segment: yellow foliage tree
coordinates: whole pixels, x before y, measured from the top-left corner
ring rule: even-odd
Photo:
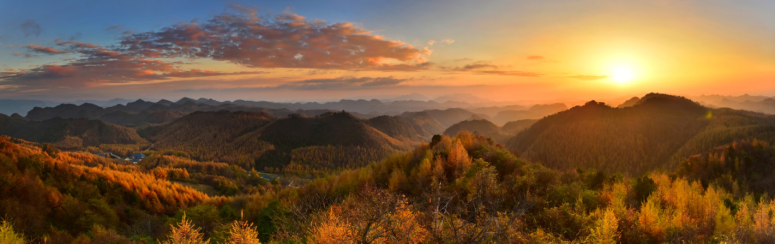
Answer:
[[[186,216],[184,212],[182,220],[177,226],[173,226],[171,234],[168,236],[169,240],[164,244],[205,244],[209,243],[209,240],[204,240],[203,236],[199,229],[192,225],[190,221],[186,220]]]
[[[397,210],[390,216],[392,227],[390,233],[398,243],[419,243],[423,241],[428,234],[427,230],[420,226],[416,215],[407,204],[406,200],[402,200],[397,207]]]
[[[349,240],[350,232],[347,221],[339,217],[338,215],[340,211],[339,207],[334,206],[323,216],[319,220],[319,224],[313,228],[312,233],[311,243],[324,244],[354,243]]]
[[[617,243],[619,237],[618,228],[618,219],[612,209],[607,209],[602,215],[600,219],[596,221],[596,226],[592,228],[590,236],[588,238],[589,243],[612,244]]]
[[[241,221],[234,221],[231,227],[230,232],[229,244],[261,244],[258,238],[258,232],[254,228],[252,223],[249,223],[243,220],[243,214],[241,211]]]
[[[0,224],[0,243],[9,244],[22,244],[26,243],[24,235],[20,233],[16,233],[13,229],[10,223],[5,220],[3,220]]]

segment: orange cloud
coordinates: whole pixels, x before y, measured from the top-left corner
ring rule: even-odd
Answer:
[[[498,66],[485,62],[476,62],[474,63],[465,65],[461,67],[455,68],[454,69],[454,70],[461,71],[469,71],[485,69],[498,69]]]
[[[573,76],[568,76],[568,78],[578,79],[583,80],[598,80],[608,78],[610,77],[606,75],[571,75]]]
[[[478,71],[478,73],[483,74],[501,75],[504,76],[514,76],[533,77],[538,77],[543,76],[543,74],[534,72],[516,71],[506,71],[495,70],[491,71]]]
[[[452,70],[459,71],[472,72],[476,74],[498,75],[505,76],[513,76],[534,77],[538,77],[543,76],[543,74],[534,72],[519,71],[509,70],[501,70],[501,68],[508,67],[510,66],[501,66],[492,64],[485,62],[479,61],[456,68],[452,68]]]
[[[537,55],[529,55],[531,56],[527,56],[526,59],[531,60],[543,60],[544,58],[543,56]]]
[[[238,14],[224,13],[216,16],[202,24],[194,22],[167,27],[159,31],[139,33],[127,36],[121,41],[122,49],[134,55],[145,57],[171,57],[204,58],[227,61],[249,67],[278,68],[301,68],[359,70],[385,70],[394,65],[403,65],[402,69],[412,68],[421,69],[428,67],[417,62],[432,52],[427,49],[419,49],[399,41],[387,40],[383,37],[357,27],[348,22],[328,24],[321,21],[308,21],[302,16],[287,12],[282,13],[270,18],[260,18],[255,16],[255,12],[248,8],[237,6]],[[383,62],[389,59],[396,62]]]
[[[51,47],[39,46],[32,44],[30,44],[26,46],[27,49],[33,52],[51,55],[61,54],[68,53],[65,51],[63,51],[52,48]]]

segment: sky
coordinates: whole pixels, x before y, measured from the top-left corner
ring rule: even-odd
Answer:
[[[652,92],[692,96],[705,94],[774,96],[774,1],[686,0],[622,1],[596,0],[562,1],[459,1],[455,0],[401,1],[196,1],[187,0],[140,1],[72,1],[0,0],[0,98],[65,101],[82,99],[141,98],[148,99],[202,97],[224,100],[325,101],[346,98],[387,98],[416,93],[431,98],[448,94],[469,94],[492,101],[587,99],[640,96]]]

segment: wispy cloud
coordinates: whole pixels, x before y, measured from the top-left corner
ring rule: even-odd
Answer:
[[[531,56],[527,56],[526,59],[531,60],[544,60],[545,58],[544,56],[538,55],[529,55]]]
[[[508,70],[509,66],[503,66],[492,64],[488,62],[478,61],[480,62],[476,62],[458,67],[450,68],[448,69],[455,71],[467,72],[471,72],[477,74],[493,75],[510,76],[537,77],[543,76],[543,74],[535,72],[520,71],[512,70]]]
[[[31,36],[33,36],[38,37],[42,31],[42,29],[39,23],[38,23],[34,20],[25,20],[20,26],[25,34],[26,37]]]
[[[587,81],[593,80],[597,80],[609,78],[609,76],[605,75],[572,75],[566,77],[575,79],[584,80],[589,80]]]
[[[370,89],[395,86],[411,79],[401,79],[390,76],[388,77],[343,77],[327,79],[312,79],[293,82],[278,86],[268,88],[286,89],[305,90],[317,90],[340,89]]]
[[[494,69],[492,70],[498,69],[498,66],[485,62],[476,62],[474,63],[465,65],[460,67],[454,68],[453,69],[453,70],[460,71],[470,71],[477,70],[490,69]]]
[[[33,44],[28,44],[30,45],[25,46],[29,51],[38,53],[51,55],[68,53],[66,51],[58,50],[54,48],[42,46],[38,46]]]
[[[495,70],[491,71],[478,71],[478,73],[485,74],[499,75],[506,76],[513,76],[532,77],[538,77],[543,76],[543,74],[534,72],[516,71],[508,71]]]
[[[284,84],[273,86],[243,86],[231,88],[190,88],[174,90],[178,92],[189,92],[196,91],[200,92],[213,91],[250,91],[293,90],[303,91],[308,90],[377,90],[389,88],[409,87],[403,84],[408,81],[414,78],[396,78],[392,76],[384,77],[363,77],[341,76],[343,77],[332,78],[310,79],[288,82]]]

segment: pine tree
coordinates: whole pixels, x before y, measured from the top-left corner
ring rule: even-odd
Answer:
[[[3,220],[0,224],[0,243],[9,244],[22,244],[26,243],[24,235],[20,233],[16,233],[13,229],[10,223],[5,220]]]
[[[243,220],[243,213],[241,210],[241,221],[234,221],[230,229],[230,233],[229,244],[261,244],[258,237],[258,233],[253,226],[253,224]]]
[[[190,221],[186,220],[185,211],[182,220],[177,226],[173,226],[171,234],[168,236],[169,240],[164,244],[207,244],[211,241],[207,240],[203,240],[203,235],[200,231],[200,229],[193,226]]]

